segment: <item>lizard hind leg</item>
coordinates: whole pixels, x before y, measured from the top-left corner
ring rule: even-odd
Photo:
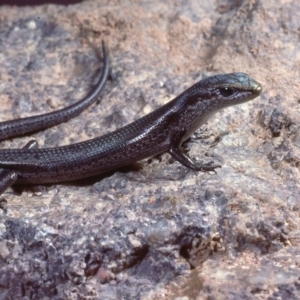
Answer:
[[[18,177],[17,173],[15,171],[8,169],[0,169],[0,195],[7,189],[16,182],[16,181]],[[31,149],[38,148],[38,144],[36,140],[31,140],[22,148],[25,149]]]

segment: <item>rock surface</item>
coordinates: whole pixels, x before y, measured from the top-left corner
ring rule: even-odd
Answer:
[[[223,164],[216,174],[193,172],[181,166],[165,154],[99,177],[74,183],[10,189],[3,195],[6,201],[1,201],[0,230],[0,299],[274,299],[300,299],[299,219],[300,193],[299,70],[300,4],[296,1],[200,1],[133,1],[88,1],[68,7],[49,5],[32,8],[0,7],[0,119],[4,120],[38,114],[61,108],[83,97],[91,88],[101,67],[98,54],[102,38],[108,45],[112,70],[111,78],[97,104],[73,120],[30,136],[2,142],[1,148],[21,147],[34,136],[42,147],[53,147],[77,142],[98,136],[123,126],[165,103],[205,75],[238,71],[246,72],[263,85],[262,96],[249,103],[229,108],[219,113],[208,122],[205,138],[191,140],[188,144],[191,157],[212,156]]]

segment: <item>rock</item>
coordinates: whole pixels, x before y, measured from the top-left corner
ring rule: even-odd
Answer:
[[[3,196],[7,200],[0,203],[0,299],[76,299],[80,298],[107,299],[235,299],[300,298],[298,261],[299,245],[299,144],[299,36],[300,20],[297,14],[300,5],[296,0],[287,2],[231,1],[157,1],[140,4],[130,0],[114,1],[87,1],[66,7],[51,5],[36,7],[1,7],[0,48],[0,119],[5,120],[39,114],[61,108],[81,98],[90,91],[101,68],[101,39],[109,48],[112,70],[111,77],[98,103],[71,121],[30,136],[3,142],[1,148],[20,148],[32,137],[37,139],[41,147],[54,147],[86,140],[103,134],[125,125],[167,102],[204,76],[237,71],[246,72],[263,85],[263,95],[250,103],[231,107],[217,114],[208,122],[204,137],[198,139],[197,134],[186,144],[192,157],[212,156],[223,164],[216,174],[193,172],[173,161],[167,153],[108,174],[74,183],[9,189]]]

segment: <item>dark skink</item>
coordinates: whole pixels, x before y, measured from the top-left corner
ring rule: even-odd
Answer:
[[[0,183],[0,193],[13,183],[27,183],[31,184],[54,183],[75,180],[88,177],[109,171],[148,157],[164,152],[169,152],[174,159],[190,169],[198,171],[213,171],[220,166],[211,161],[205,162],[195,162],[181,151],[181,144],[214,113],[223,108],[248,101],[260,95],[262,89],[261,85],[244,73],[233,73],[217,75],[201,80],[174,99],[160,108],[124,127],[100,137],[83,142],[61,147],[38,149],[0,149],[0,167],[6,182]]]

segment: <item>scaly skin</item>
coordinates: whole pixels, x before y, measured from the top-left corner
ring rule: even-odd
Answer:
[[[180,148],[182,142],[204,123],[212,114],[225,107],[249,101],[260,95],[262,89],[261,85],[244,73],[232,73],[212,76],[200,81],[188,89],[164,106],[124,127],[100,137],[76,144],[61,147],[40,149],[6,149],[0,150],[0,168],[9,173],[12,178],[12,182],[35,184],[61,182],[75,180],[106,172],[145,158],[164,152],[169,152],[175,159],[188,168],[199,171],[213,171],[220,166],[211,161],[207,163],[196,163],[182,152]],[[1,188],[0,182],[0,192],[4,190],[7,186]]]

